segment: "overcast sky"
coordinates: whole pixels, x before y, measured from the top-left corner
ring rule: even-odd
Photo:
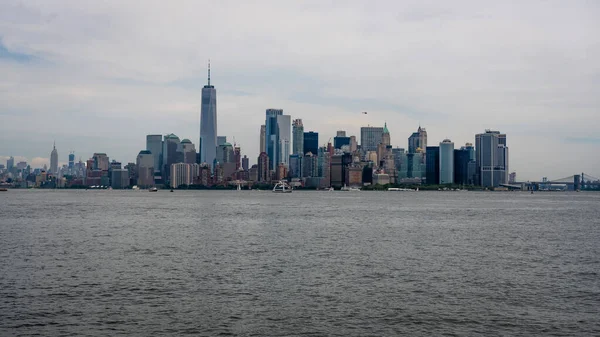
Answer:
[[[510,154],[510,171],[517,171],[518,179],[561,178],[581,171],[600,177],[600,1],[300,1],[68,1],[56,0],[24,1],[0,0],[0,164],[10,155],[40,166],[47,162],[55,139],[60,161],[65,163],[70,149],[85,161],[94,152],[106,152],[110,158],[130,163],[145,146],[145,134],[174,134],[198,144],[201,88],[206,82],[207,59],[211,58],[211,81],[217,90],[218,134],[235,140],[254,163],[258,154],[260,125],[264,123],[266,108],[282,108],[286,114],[303,119],[305,130],[316,130],[323,144],[339,130],[359,136],[360,126],[382,126],[387,121],[393,146],[407,147],[407,139],[420,125],[427,128],[430,146],[450,137],[457,147],[474,140],[474,135],[490,128],[506,133]]]

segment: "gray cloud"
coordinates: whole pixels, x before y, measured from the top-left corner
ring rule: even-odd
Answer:
[[[431,143],[450,137],[458,145],[474,139],[474,134],[488,127],[508,133],[512,168],[525,178],[564,176],[584,170],[599,177],[600,158],[586,154],[599,152],[598,142],[575,142],[569,139],[594,139],[600,120],[600,66],[599,5],[595,2],[573,1],[487,2],[403,2],[389,1],[299,2],[179,1],[174,4],[156,1],[79,2],[59,1],[5,1],[0,4],[0,155],[18,154],[29,158],[49,156],[52,140],[56,139],[62,157],[72,148],[85,159],[94,152],[105,152],[122,162],[131,161],[144,145],[146,133],[174,133],[198,142],[200,89],[205,82],[207,58],[212,59],[212,79],[218,91],[219,134],[234,136],[247,155],[254,159],[258,150],[258,131],[266,108],[279,107],[296,118],[303,118],[306,127],[320,132],[323,143],[340,128],[358,136],[360,125],[388,123],[394,145],[405,147],[407,138],[419,123],[427,128]],[[22,62],[33,56],[38,62]]]

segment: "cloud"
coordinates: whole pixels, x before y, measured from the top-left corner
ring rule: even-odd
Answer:
[[[600,76],[600,37],[597,24],[600,8],[595,2],[544,2],[506,3],[394,1],[297,2],[262,1],[254,3],[181,1],[175,6],[157,1],[98,2],[82,3],[60,0],[49,2],[0,2],[0,153],[16,153],[30,158],[48,156],[51,143],[56,138],[61,161],[71,149],[84,159],[99,151],[123,162],[131,161],[145,145],[145,134],[172,132],[198,142],[200,90],[206,81],[206,62],[212,60],[212,82],[218,90],[218,132],[242,144],[244,153],[254,160],[258,153],[259,131],[267,107],[280,107],[294,118],[303,118],[305,125],[326,140],[340,128],[358,136],[360,126],[389,124],[393,145],[406,147],[406,138],[421,124],[427,128],[432,145],[448,137],[460,145],[488,127],[508,133],[512,168],[527,178],[600,167],[600,159],[589,156],[581,157],[567,139],[581,134],[594,135],[600,122]],[[586,142],[586,149],[598,153],[598,143]],[[370,111],[366,119],[356,113]],[[548,155],[560,148],[561,156]]]

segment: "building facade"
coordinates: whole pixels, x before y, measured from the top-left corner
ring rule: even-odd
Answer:
[[[136,159],[136,167],[138,171],[137,177],[137,185],[144,188],[149,187],[154,185],[154,166],[155,161],[154,156],[151,151],[147,150],[141,150]]]
[[[304,149],[304,129],[302,119],[294,119],[292,127],[292,155],[299,155],[300,157],[304,155],[303,151]]]
[[[439,184],[454,184],[454,143],[448,139],[444,139],[439,145]]]
[[[318,132],[315,132],[312,131],[308,132],[304,132],[303,141],[303,151],[304,155],[305,155],[310,152],[314,155],[318,155],[318,146],[319,148],[318,141],[319,143],[318,136]]]
[[[200,139],[199,143],[200,155],[200,161],[208,164],[212,166],[216,158],[217,140],[217,104],[216,91],[215,87],[210,84],[210,65],[209,63],[208,72],[208,83],[202,89],[201,107],[200,126]]]
[[[171,173],[171,180],[170,180],[172,188],[177,188],[183,185],[190,185],[192,182],[191,165],[184,163],[175,163],[171,165],[170,169]]]
[[[508,182],[508,149],[506,141],[506,135],[502,134],[498,131],[486,130],[484,133],[476,135],[476,142],[475,146],[477,178],[479,185],[483,187],[497,187]]]
[[[369,151],[377,151],[377,147],[379,143],[381,143],[382,138],[384,129],[383,127],[361,127],[361,150],[365,153]]]

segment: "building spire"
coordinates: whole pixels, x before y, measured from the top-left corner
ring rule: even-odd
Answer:
[[[208,61],[208,86],[210,86],[210,58]]]
[[[55,149],[55,141],[54,139],[53,145],[53,149]]]

